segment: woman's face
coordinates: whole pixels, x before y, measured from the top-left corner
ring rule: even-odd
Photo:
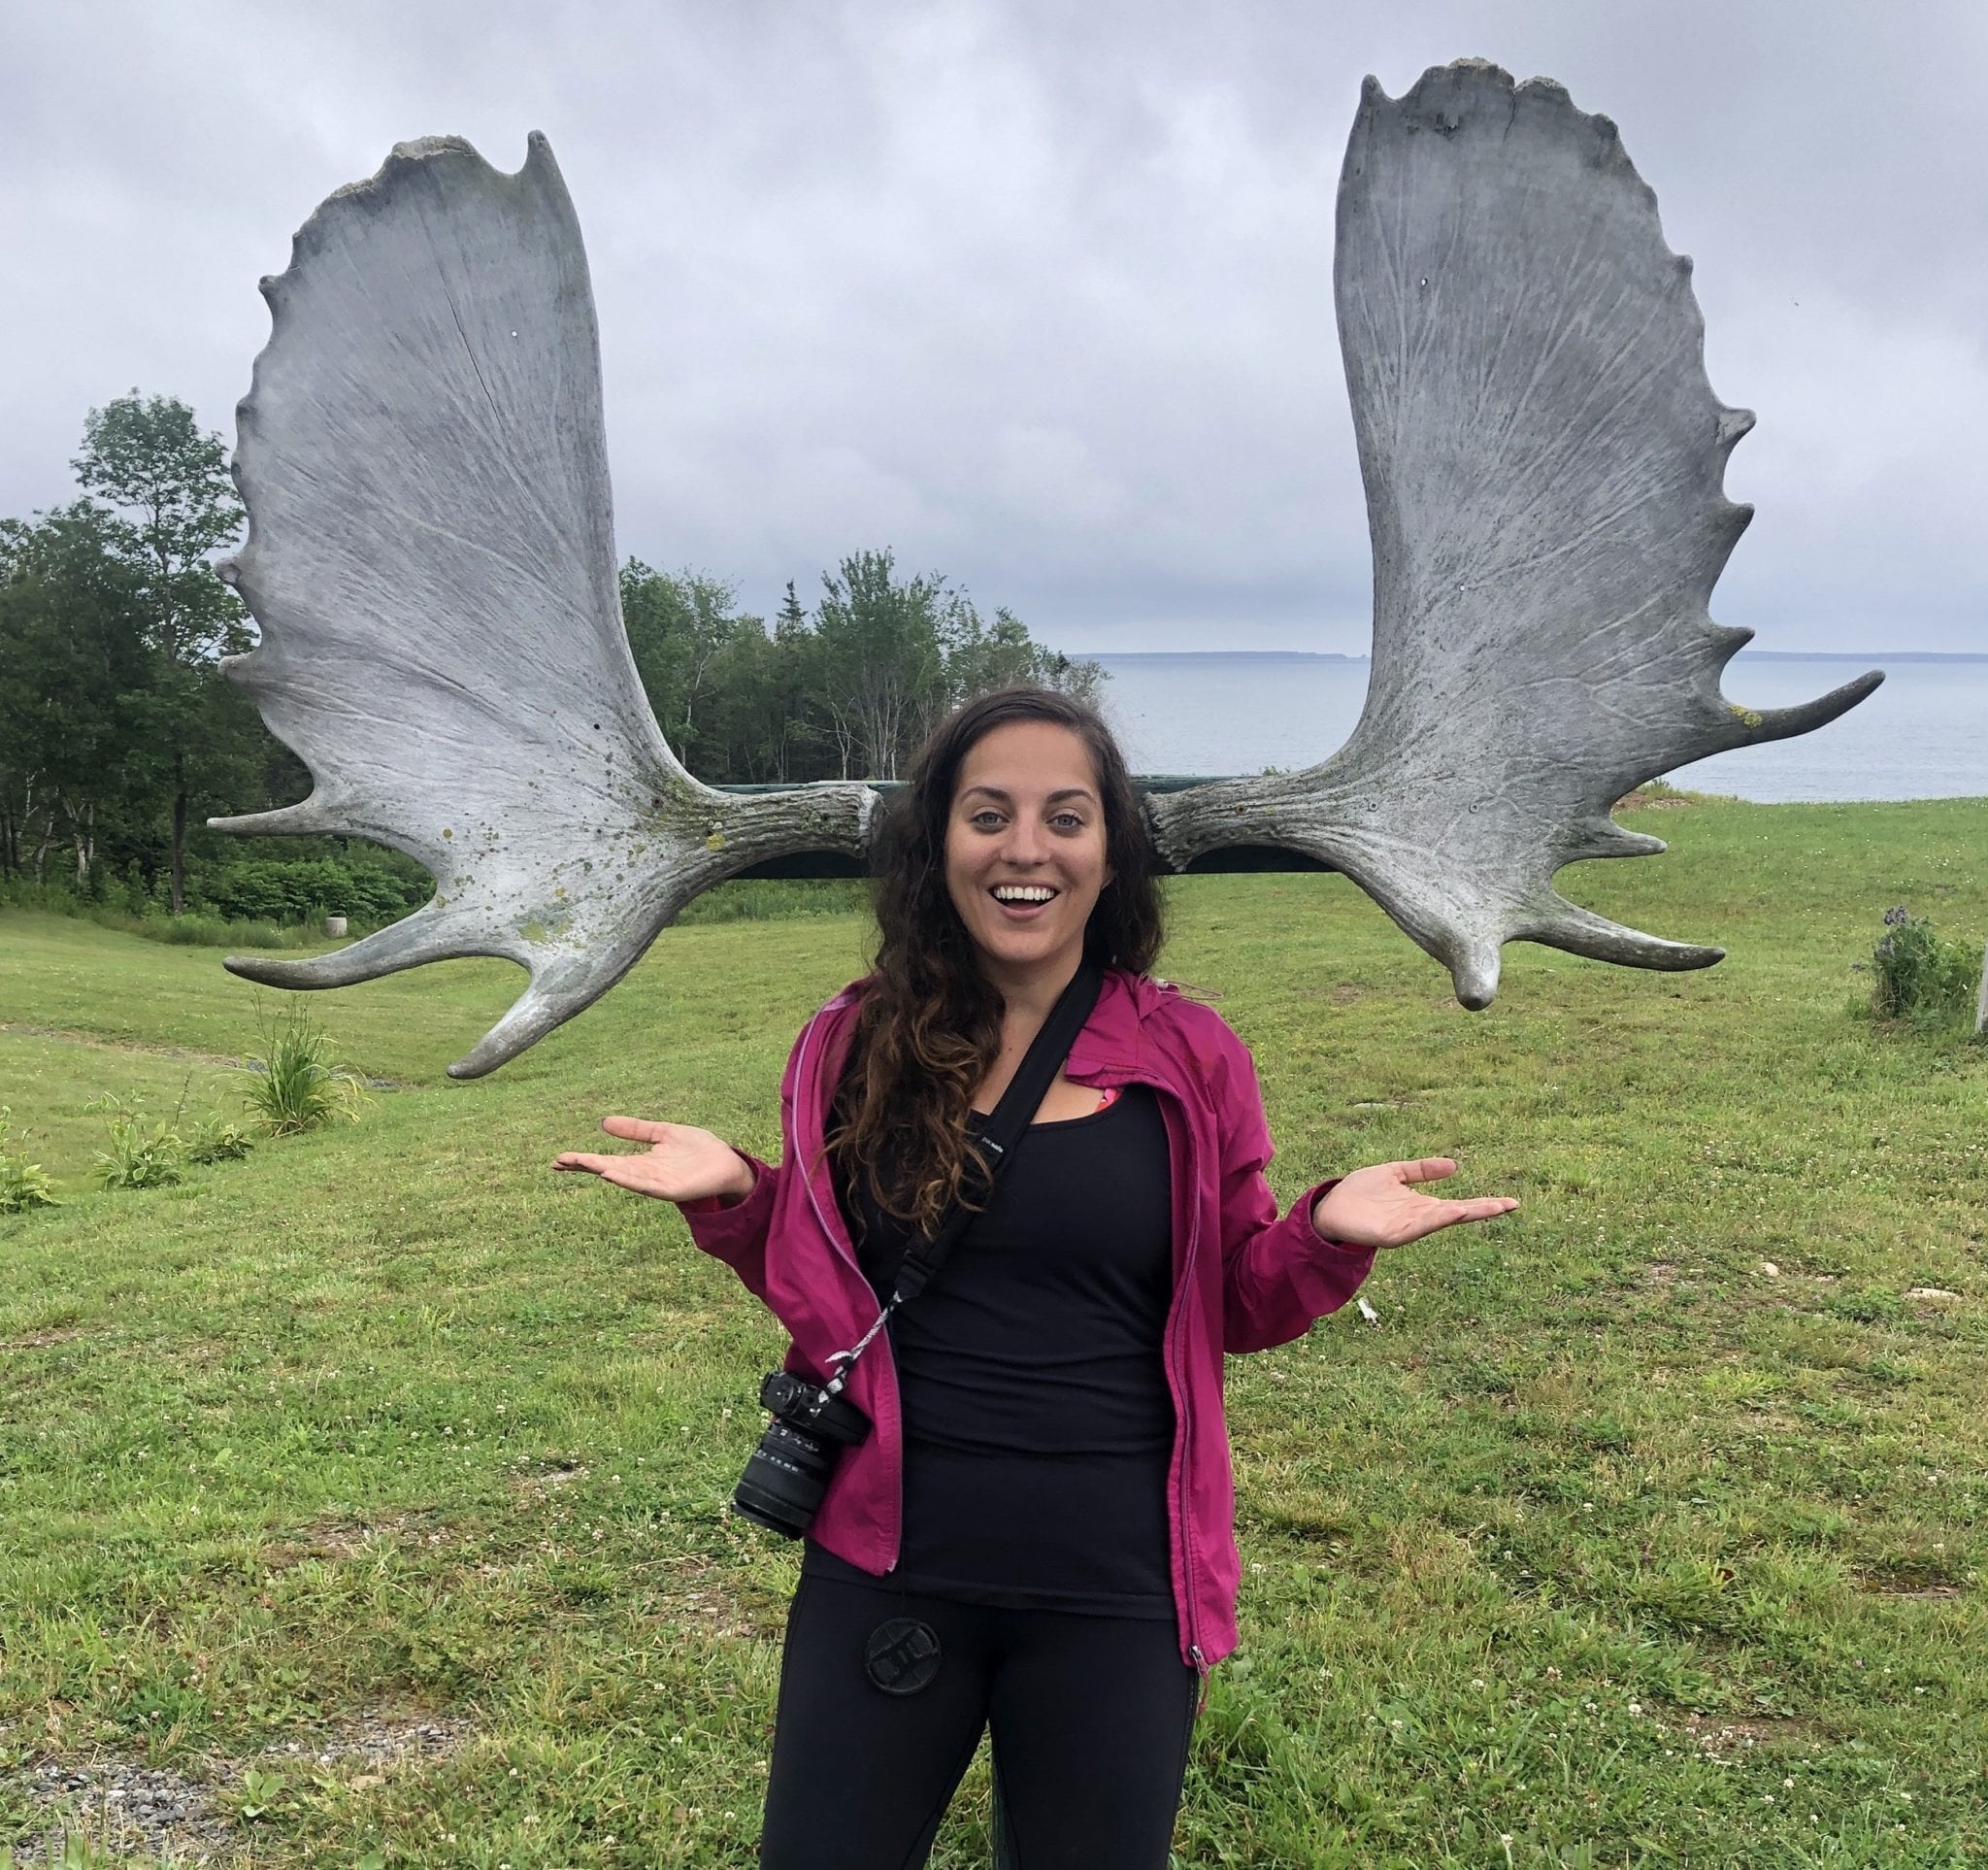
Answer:
[[[992,982],[1016,985],[1038,977],[1069,978],[1081,958],[1085,926],[1102,889],[1111,880],[1102,801],[1088,748],[1074,731],[1052,722],[1020,719],[993,728],[974,744],[962,764],[947,824],[944,852],[947,890]]]

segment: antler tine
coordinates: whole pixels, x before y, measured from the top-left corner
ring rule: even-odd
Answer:
[[[1807,703],[1761,711],[1739,711],[1748,727],[1747,744],[1759,744],[1805,733],[1829,723],[1868,697],[1885,679],[1882,671],[1871,671]]]
[[[253,814],[209,818],[206,822],[209,829],[239,835],[278,835],[300,836],[336,834],[341,828],[315,798],[311,798],[289,806]]]
[[[1615,922],[1553,893],[1550,916],[1517,928],[1510,939],[1523,939],[1594,959],[1658,971],[1690,971],[1708,967],[1723,958],[1727,951],[1721,947],[1668,941]]]
[[[432,902],[398,921],[335,952],[301,959],[230,954],[223,963],[229,972],[261,985],[295,990],[332,988],[359,984],[433,961],[485,953],[530,966],[530,954],[524,944],[498,936],[467,937],[459,921]]]
[[[467,1054],[447,1066],[448,1076],[461,1081],[481,1077],[513,1059],[550,1031],[584,1009],[615,983],[578,973],[565,985],[550,985],[537,980]]]

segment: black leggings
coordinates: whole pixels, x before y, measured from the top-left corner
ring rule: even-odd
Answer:
[[[1180,1659],[1173,1621],[991,1608],[808,1576],[800,1583],[787,1626],[760,1862],[763,1870],[914,1870],[923,1863],[984,1727],[991,1728],[1002,1862],[1017,1870],[1165,1870],[1199,1694],[1199,1674]],[[943,1653],[937,1678],[912,1695],[886,1694],[865,1673],[865,1644],[878,1625],[900,1616],[921,1619],[937,1633]]]

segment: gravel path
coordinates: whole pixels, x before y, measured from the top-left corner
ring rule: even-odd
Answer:
[[[113,1757],[83,1762],[48,1759],[10,1777],[6,1788],[34,1811],[29,1829],[14,1842],[15,1862],[22,1867],[60,1864],[65,1832],[84,1838],[111,1862],[223,1869],[239,1861],[247,1843],[235,1821],[221,1809],[219,1793],[241,1783],[244,1762],[216,1759],[202,1777]],[[369,1788],[402,1766],[419,1768],[449,1756],[470,1741],[475,1729],[466,1720],[371,1715],[354,1720],[315,1740],[279,1743],[249,1763],[263,1772],[348,1769],[354,1787]]]

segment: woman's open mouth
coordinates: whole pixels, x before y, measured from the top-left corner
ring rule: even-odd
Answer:
[[[1001,908],[1006,918],[1026,922],[1038,917],[1060,892],[1051,886],[1033,885],[996,885],[988,892]]]

